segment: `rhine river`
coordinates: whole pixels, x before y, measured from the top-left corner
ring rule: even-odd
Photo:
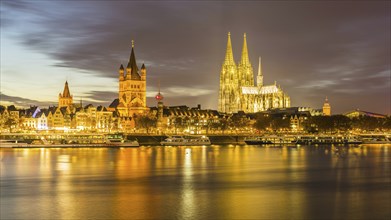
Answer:
[[[106,148],[28,149],[1,149],[0,219],[391,219],[391,146],[378,145],[354,147],[337,147],[333,146],[269,147],[238,145],[214,145],[207,147],[149,147],[113,149]]]

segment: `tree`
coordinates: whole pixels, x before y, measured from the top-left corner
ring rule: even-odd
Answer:
[[[12,133],[12,129],[18,124],[18,120],[12,117],[8,117],[5,121],[4,125],[5,125],[6,128],[8,128],[10,133]]]
[[[275,118],[271,118],[271,126],[273,130],[285,129],[289,129],[290,127],[290,119],[288,117],[282,118],[284,117],[273,117]]]
[[[230,126],[235,128],[242,129],[247,126],[248,126],[249,122],[249,121],[245,114],[244,113],[242,114],[236,113],[238,114],[235,114],[231,117],[229,123],[230,121]]]
[[[157,122],[157,118],[152,116],[146,115],[140,115],[136,117],[135,118],[135,126],[140,129],[140,128],[145,129],[146,129],[147,134],[149,134],[149,132],[152,127],[156,127]]]
[[[271,124],[272,120],[270,116],[260,113],[256,115],[256,121],[253,126],[254,126],[255,129],[260,130],[265,130],[271,126]]]
[[[339,130],[346,131],[351,128],[351,120],[347,116],[341,115],[334,115],[329,117],[331,117],[332,124],[332,128],[335,132],[336,129],[337,131]]]
[[[226,129],[227,130],[229,127],[230,119],[226,117],[222,117],[224,118],[221,118],[218,126],[219,128],[222,132],[223,135]]]

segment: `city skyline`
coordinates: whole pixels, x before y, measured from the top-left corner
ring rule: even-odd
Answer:
[[[325,96],[329,98],[333,113],[341,113],[358,108],[364,110],[386,114],[390,114],[390,29],[390,3],[386,1],[353,3],[349,2],[225,2],[135,2],[117,1],[113,2],[99,1],[92,4],[88,2],[10,1],[1,1],[1,103],[6,104],[49,106],[57,103],[57,97],[67,79],[75,102],[80,101],[108,106],[118,95],[118,67],[130,56],[132,38],[134,39],[138,65],[145,64],[148,70],[147,87],[147,106],[157,106],[153,96],[157,95],[159,82],[165,105],[182,105],[195,106],[200,103],[204,108],[217,109],[220,70],[224,58],[227,32],[231,32],[235,62],[239,60],[243,33],[247,33],[247,40],[250,60],[253,68],[257,69],[257,57],[261,56],[265,82],[270,84],[276,80],[290,94],[293,106],[307,106],[321,109]]]

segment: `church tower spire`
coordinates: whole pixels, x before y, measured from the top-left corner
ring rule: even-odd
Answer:
[[[261,57],[259,57],[258,71],[257,78],[257,85],[258,87],[262,87],[263,85],[263,77],[261,63]]]
[[[73,104],[73,97],[70,93],[69,86],[68,87],[68,83],[66,80],[64,88],[62,95],[60,92],[59,97],[59,107],[70,106]]]
[[[238,66],[238,76],[240,80],[240,86],[254,86],[254,82],[253,69],[251,65],[251,63],[249,59],[247,45],[246,33],[244,33],[243,47],[242,50],[241,60]]]
[[[140,80],[141,78],[139,74],[139,70],[137,65],[136,62],[135,54],[134,49],[134,42],[132,39],[132,48],[131,53],[128,64],[127,69],[127,77],[129,80],[128,74],[130,74],[130,79],[134,80]]]
[[[230,32],[228,32],[227,48],[223,65],[220,74],[220,82],[218,106],[218,111],[228,113],[237,112],[239,103],[238,101],[239,93],[239,82],[240,78],[237,72],[237,67],[234,60],[231,42]]]
[[[228,38],[226,51],[225,60],[224,64],[226,65],[230,65],[235,64],[233,54],[231,41],[230,32],[228,32]]]
[[[246,37],[246,33],[244,33],[244,38],[242,52],[241,59],[240,63],[244,64],[247,65],[245,64],[250,64],[248,53],[247,44]]]
[[[66,81],[63,92],[62,97],[68,98],[71,97],[69,89],[68,82]]]

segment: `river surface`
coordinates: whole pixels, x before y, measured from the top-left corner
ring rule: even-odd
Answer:
[[[242,219],[391,219],[391,146],[378,145],[354,147],[337,147],[333,146],[269,147],[238,145],[214,145],[207,147],[150,147],[111,149],[106,148],[30,149],[0,149],[1,163],[0,219]]]

